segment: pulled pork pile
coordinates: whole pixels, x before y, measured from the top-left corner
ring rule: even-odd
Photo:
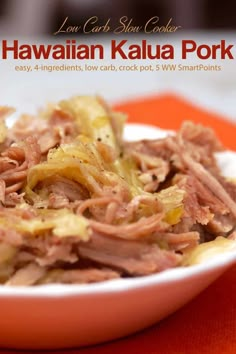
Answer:
[[[185,256],[200,244],[213,240],[218,236],[235,239],[236,202],[236,185],[222,176],[215,160],[214,153],[223,149],[212,130],[186,121],[177,133],[164,139],[139,141],[130,143],[122,140],[124,118],[122,114],[112,112],[101,99],[92,97],[75,97],[50,107],[35,117],[24,115],[8,130],[4,120],[13,111],[5,107],[0,108],[0,255],[0,283],[8,285],[35,285],[53,283],[86,283],[102,281],[115,278],[147,275],[181,265]]]

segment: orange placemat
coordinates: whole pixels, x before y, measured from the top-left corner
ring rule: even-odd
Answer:
[[[132,336],[106,344],[96,346],[89,348],[59,351],[55,351],[52,353],[91,354],[200,354],[236,354],[236,266],[234,266],[207,289],[190,303],[177,312],[153,327]],[[236,129],[235,125],[224,120],[221,116],[208,112],[196,107],[180,98],[170,95],[148,98],[116,105],[115,108],[128,113],[129,117],[129,121],[151,124],[155,124],[163,128],[174,129],[178,128],[184,119],[188,119],[208,125],[214,128],[221,140],[230,148],[236,150]],[[19,351],[10,351],[2,350],[0,353],[22,353]]]
[[[154,96],[132,101],[128,101],[114,106],[115,109],[122,111],[128,114],[129,120],[131,122],[143,123],[157,125],[162,128],[169,129],[178,129],[183,121],[184,120],[192,120],[193,122],[200,123],[213,127],[222,142],[228,147],[236,150],[236,125],[226,120],[222,116],[193,105],[189,102],[179,97],[173,95],[169,95]]]

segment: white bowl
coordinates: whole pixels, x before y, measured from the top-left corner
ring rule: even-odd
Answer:
[[[154,324],[175,311],[185,304],[207,287],[236,261],[236,248],[198,265],[177,268],[165,271],[161,273],[143,277],[128,279],[119,279],[96,284],[82,285],[52,285],[33,287],[8,287],[0,286],[0,347],[32,349],[54,349],[84,346],[99,343],[128,335]],[[135,138],[153,138],[165,135],[165,133],[154,127],[134,124],[127,127],[126,136]],[[227,173],[231,173],[229,167],[236,158],[236,154],[232,154],[227,167]]]

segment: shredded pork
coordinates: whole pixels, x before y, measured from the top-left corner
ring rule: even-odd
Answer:
[[[5,120],[12,111],[9,107],[0,107],[0,283],[7,285],[39,285],[53,283],[77,284],[103,281],[113,279],[148,275],[181,265],[186,254],[202,243],[210,241],[220,236],[234,240],[236,220],[236,184],[223,177],[217,165],[214,154],[224,149],[212,130],[186,121],[177,133],[164,139],[146,140],[130,143],[122,140],[124,116],[111,111],[102,99],[90,97],[76,97],[41,111],[35,118],[24,114],[10,129],[6,128]]]

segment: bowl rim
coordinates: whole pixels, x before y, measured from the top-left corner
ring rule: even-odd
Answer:
[[[236,250],[230,250],[216,255],[210,259],[200,264],[192,265],[184,267],[179,267],[168,269],[159,273],[131,278],[120,278],[97,283],[85,284],[54,284],[30,286],[10,286],[0,285],[0,298],[5,297],[34,297],[53,298],[73,296],[82,296],[87,295],[92,296],[104,294],[112,294],[137,290],[143,288],[143,289],[154,286],[178,282],[190,278],[194,278],[205,273],[211,272],[216,269],[226,268],[236,264]]]

